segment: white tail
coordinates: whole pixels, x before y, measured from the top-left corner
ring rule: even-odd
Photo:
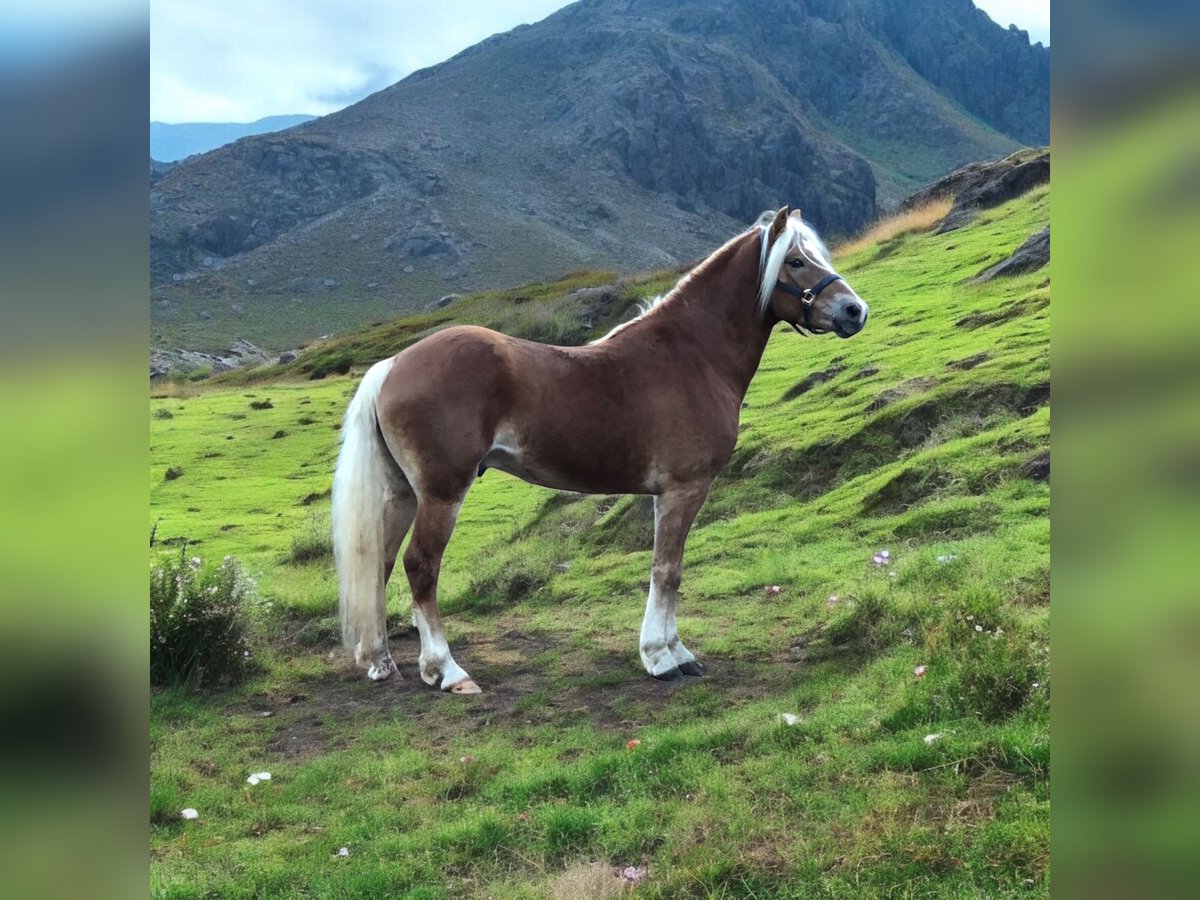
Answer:
[[[378,431],[376,399],[394,363],[391,357],[372,366],[364,376],[346,412],[342,429],[341,446],[332,486],[332,514],[334,554],[339,584],[339,605],[343,644],[354,652],[357,664],[369,667],[371,678],[388,677],[391,664],[386,642],[385,545],[384,521],[389,479],[393,478],[397,467]]]

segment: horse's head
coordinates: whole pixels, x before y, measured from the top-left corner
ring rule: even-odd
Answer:
[[[761,244],[759,312],[765,322],[784,321],[794,328],[818,334],[832,331],[842,338],[849,338],[861,330],[867,321],[869,307],[833,268],[828,251],[812,226],[803,220],[799,210],[791,211],[785,206],[769,219],[766,213],[760,219]]]

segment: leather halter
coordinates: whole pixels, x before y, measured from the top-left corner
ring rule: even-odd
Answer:
[[[788,294],[798,298],[801,302],[803,330],[796,322],[787,322],[797,333],[807,337],[806,331],[810,333],[821,333],[825,329],[816,329],[811,324],[811,309],[818,295],[827,287],[836,281],[843,280],[839,274],[833,273],[823,278],[811,288],[803,290],[785,282],[781,279],[777,281],[776,288]]]
[[[835,281],[844,280],[839,274],[833,273],[826,276],[811,288],[802,290],[784,282],[779,278],[775,287],[801,300],[803,330],[795,321],[786,323],[802,336],[819,333],[825,333],[825,329],[814,328],[811,324],[811,309],[818,295],[827,287]],[[760,257],[760,272],[765,270],[770,247],[768,243],[769,227],[763,226],[761,230]],[[785,321],[774,315],[773,309],[769,312],[775,321]]]

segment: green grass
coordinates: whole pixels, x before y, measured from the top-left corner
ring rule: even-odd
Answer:
[[[407,680],[380,686],[354,676],[336,659],[335,586],[323,542],[339,420],[362,366],[453,316],[501,324],[543,303],[548,322],[578,317],[550,285],[461,301],[468,304],[328,342],[352,370],[312,382],[296,367],[275,381],[167,388],[151,402],[151,518],[159,542],[186,539],[197,556],[236,555],[259,581],[255,676],[220,695],[159,690],[151,702],[151,889],[156,896],[279,896],[546,897],[595,877],[590,893],[621,887],[608,869],[641,864],[650,872],[636,893],[650,897],[1046,896],[1049,891],[1049,486],[1034,463],[1049,449],[1049,274],[970,285],[970,277],[1007,254],[1050,217],[1048,187],[983,215],[969,228],[943,235],[906,234],[838,262],[873,310],[869,327],[851,342],[776,333],[748,395],[738,449],[688,540],[679,630],[710,668],[703,682],[662,686],[642,674],[636,644],[651,554],[645,500],[553,494],[490,471],[470,493],[443,566],[442,604],[456,657],[486,691],[477,699],[440,695],[419,685],[406,588],[390,587],[392,646]],[[621,288],[631,300],[674,279],[660,272]],[[245,776],[266,768],[274,778],[251,788]],[[892,565],[874,566],[872,554],[886,547]],[[178,819],[184,805],[201,811],[192,823]]]

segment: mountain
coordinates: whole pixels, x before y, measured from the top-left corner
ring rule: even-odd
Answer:
[[[314,116],[302,115],[281,115],[262,118],[250,123],[189,123],[171,124],[160,122],[150,122],[150,158],[162,162],[173,162],[218,148],[244,137],[275,132],[312,120]]]
[[[971,160],[1001,156],[1022,145],[1049,142],[1049,52],[1021,32],[998,27],[968,0],[583,0],[539,22],[492,38],[334,114],[274,134],[252,137],[183,162],[154,182],[151,193],[152,321],[154,340],[205,349],[244,336],[269,348],[423,306],[448,291],[515,284],[581,267],[636,269],[674,264],[703,255],[771,206],[799,205],[827,237],[854,231],[912,190]]]

